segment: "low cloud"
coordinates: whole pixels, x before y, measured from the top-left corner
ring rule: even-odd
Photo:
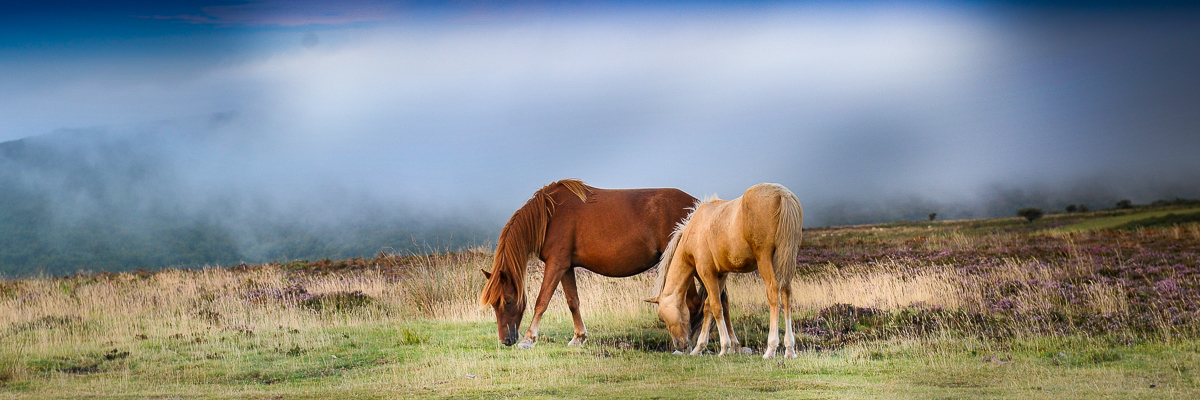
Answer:
[[[453,225],[486,237],[539,186],[573,176],[599,187],[678,187],[698,197],[714,193],[731,199],[756,182],[781,182],[805,203],[807,226],[914,219],[1006,216],[1027,205],[1050,209],[1081,202],[1097,209],[1124,197],[1141,203],[1160,198],[1200,196],[1200,171],[1190,150],[1200,147],[1195,108],[1200,98],[1200,47],[1188,45],[1200,36],[1194,15],[944,7],[777,6],[679,14],[608,11],[598,15],[543,13],[520,19],[444,20],[428,24],[404,24],[394,14],[368,12],[372,3],[325,16],[322,4],[272,11],[277,3],[254,2],[203,11],[204,23],[306,27],[255,30],[238,37],[230,57],[171,58],[95,57],[58,63],[0,64],[0,72],[15,71],[27,79],[0,90],[0,129],[12,139],[69,127],[78,137],[117,137],[137,147],[144,181],[101,180],[122,189],[119,204],[157,204],[186,216],[217,216],[215,227],[237,220],[293,224],[333,235],[349,221],[389,221],[429,231]],[[58,211],[90,215],[79,196],[62,196]],[[350,24],[369,15],[386,19],[378,24]],[[231,236],[254,237],[253,228],[237,228]],[[29,182],[58,185],[56,178],[38,177]]]

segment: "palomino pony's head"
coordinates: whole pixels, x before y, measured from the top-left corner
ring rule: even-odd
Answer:
[[[560,186],[565,188],[586,202],[587,186],[578,180],[562,180],[547,185],[539,190],[519,209],[514,213],[501,232],[494,258],[494,266],[492,272],[483,271],[488,280],[480,295],[480,304],[492,306],[496,314],[499,340],[507,346],[517,343],[519,329],[526,306],[525,285],[526,267],[530,257],[540,253],[545,239],[547,226],[556,203],[552,196]]]
[[[692,210],[684,219],[677,223],[670,240],[661,257],[658,267],[659,273],[654,286],[655,296],[645,301],[658,304],[658,315],[667,327],[675,349],[681,351],[686,350],[693,332],[697,332],[703,318],[703,304],[707,294],[702,284],[698,292],[693,282],[695,278],[693,269],[675,267],[673,263],[684,230],[691,220],[697,208],[704,203],[715,199],[715,195],[708,199],[698,202],[690,209]]]

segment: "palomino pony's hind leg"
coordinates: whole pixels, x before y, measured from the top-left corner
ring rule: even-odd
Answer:
[[[791,291],[790,282],[780,287],[781,297],[780,301],[782,305],[783,309],[785,328],[784,344],[785,348],[785,358],[796,358],[795,345],[795,340],[792,321],[790,313],[790,297]]]
[[[774,355],[779,345],[779,289],[774,272],[772,261],[772,254],[768,253],[766,255],[758,254],[756,258],[759,265],[758,269],[766,288],[768,301],[770,308],[770,322],[767,347],[764,352],[763,358],[772,358]]]
[[[582,319],[579,307],[579,301],[577,287],[576,276],[574,268],[568,268],[564,274],[561,282],[568,307],[572,315],[574,326],[574,336],[567,346],[581,346],[587,341],[587,331]]]
[[[568,262],[560,258],[546,260],[543,280],[536,303],[534,314],[530,325],[525,336],[518,345],[518,349],[531,349],[537,344],[538,330],[540,320],[547,308],[556,288],[560,283],[566,271],[570,268]]]

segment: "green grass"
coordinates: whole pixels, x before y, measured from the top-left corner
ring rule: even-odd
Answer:
[[[1191,223],[1200,222],[1200,212],[1195,212],[1191,213],[1170,213],[1163,216],[1141,219],[1117,226],[1113,229],[1128,229],[1149,228],[1168,227],[1180,225],[1185,225]]]
[[[949,337],[869,343],[831,351],[803,352],[796,360],[764,360],[756,356],[682,356],[603,345],[621,338],[597,334],[595,342],[582,347],[566,347],[570,326],[557,324],[545,336],[559,339],[526,352],[497,345],[491,323],[461,323],[424,320],[396,326],[369,324],[310,331],[279,329],[250,336],[234,332],[191,337],[150,338],[122,344],[91,343],[80,347],[63,347],[42,355],[3,355],[0,365],[27,364],[27,379],[10,379],[0,384],[0,398],[134,398],[168,396],[176,398],[284,398],[511,397],[548,398],[568,397],[651,398],[972,398],[1194,398],[1200,394],[1194,374],[1200,366],[1200,341],[1125,345],[1116,340],[1089,337],[1029,338],[1000,343]],[[421,340],[412,340],[403,332],[420,332]]]
[[[1046,231],[1049,233],[1062,233],[1086,231],[1115,228],[1132,222],[1146,219],[1163,217],[1169,214],[1186,214],[1200,212],[1200,208],[1184,208],[1176,209],[1138,212],[1101,218],[1087,219],[1081,222],[1052,229]]]

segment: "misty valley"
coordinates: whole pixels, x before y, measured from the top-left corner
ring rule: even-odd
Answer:
[[[59,132],[0,144],[0,276],[17,277],[72,274],[83,271],[108,272],[235,265],[241,263],[371,257],[379,253],[419,253],[481,246],[493,241],[500,224],[483,219],[424,214],[400,204],[393,207],[357,203],[353,197],[339,201],[302,199],[303,206],[292,206],[257,198],[268,189],[193,193],[186,190],[186,166],[171,162],[180,147],[195,149],[197,144],[162,132],[117,135],[100,130]],[[336,215],[338,220],[328,220],[324,214]]]

